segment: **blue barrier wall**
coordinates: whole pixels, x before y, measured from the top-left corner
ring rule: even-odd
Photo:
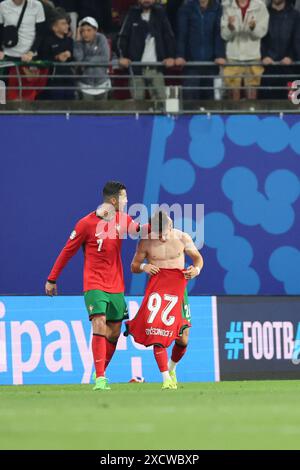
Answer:
[[[220,380],[279,379],[300,379],[300,296],[265,296],[261,297],[251,296],[224,296],[217,298],[217,306],[219,349]]]
[[[202,251],[205,261],[205,268],[202,275],[188,287],[192,294],[300,294],[300,182],[300,118],[296,116],[245,116],[183,116],[177,119],[165,117],[122,117],[62,116],[0,116],[1,153],[0,180],[0,294],[42,294],[45,280],[56,257],[72,230],[76,221],[97,206],[100,201],[100,190],[107,179],[121,179],[128,187],[129,203],[142,202],[148,205],[155,202],[205,203],[205,245]],[[78,254],[64,271],[59,282],[60,293],[68,294],[80,293],[82,286],[82,255]],[[124,242],[124,262],[127,293],[138,296],[144,292],[145,279],[142,275],[132,278],[129,267],[136,243],[129,240]]]
[[[190,296],[192,320],[188,350],[177,369],[180,382],[209,382],[221,380],[277,379],[300,379],[300,319],[299,314],[300,296],[224,296],[218,297]],[[93,361],[91,347],[91,326],[88,320],[82,296],[64,296],[53,298],[26,296],[2,296],[0,300],[0,385],[23,384],[47,384],[90,383],[93,369]],[[127,382],[133,377],[143,377],[148,382],[158,382],[161,378],[153,354],[152,348],[146,348],[134,342],[132,338],[121,335],[118,343],[116,352],[107,370],[107,375],[112,382]],[[127,301],[130,318],[135,315],[141,302],[141,297],[127,296]]]
[[[90,383],[93,366],[91,346],[91,328],[84,305],[83,297],[79,296],[50,298],[42,297],[15,297],[0,297],[0,385],[21,384],[45,384]],[[213,334],[213,313],[211,297],[190,297],[193,326],[190,331],[190,344],[187,352],[178,368],[178,375],[181,381],[214,381],[220,374],[215,369],[214,347],[217,343],[217,339]],[[152,348],[145,348],[135,343],[131,337],[126,338],[121,334],[116,352],[108,369],[107,375],[112,382],[128,382],[133,376],[143,376],[147,382],[160,381],[160,374],[154,359]],[[134,316],[141,302],[141,297],[127,297],[130,317]]]

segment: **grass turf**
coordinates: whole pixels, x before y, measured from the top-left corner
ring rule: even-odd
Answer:
[[[300,449],[300,409],[299,405],[300,381],[250,381],[248,382],[192,383],[181,384],[177,391],[160,391],[160,384],[112,384],[111,392],[92,392],[92,385],[18,386],[0,386],[0,449],[207,449]]]

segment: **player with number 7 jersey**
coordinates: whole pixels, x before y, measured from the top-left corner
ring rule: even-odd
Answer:
[[[162,374],[163,384],[162,390],[177,388],[176,367],[186,352],[188,341],[188,332],[191,325],[189,308],[186,289],[187,281],[200,274],[203,264],[203,260],[201,255],[189,235],[173,228],[171,220],[165,212],[159,211],[151,218],[151,231],[149,239],[140,241],[131,266],[132,272],[137,273],[145,272],[150,275],[150,278],[141,307],[134,318],[126,322],[126,334],[131,334],[137,342],[146,346],[154,346],[154,353],[157,364]],[[193,265],[184,270],[185,258],[185,253],[192,259]],[[168,364],[167,348],[174,342],[171,359]]]

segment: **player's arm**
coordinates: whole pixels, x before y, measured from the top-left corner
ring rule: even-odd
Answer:
[[[158,273],[159,272],[159,268],[154,265],[149,263],[145,263],[144,261],[147,260],[148,255],[147,252],[146,241],[144,240],[140,240],[138,244],[137,249],[131,264],[131,271],[134,273],[138,274],[144,272],[145,272],[150,275],[154,275]]]
[[[183,233],[182,242],[183,240],[184,246],[184,250],[185,254],[191,258],[193,264],[183,271],[186,279],[192,279],[200,274],[204,264],[203,259],[200,253],[194,243],[189,234]]]
[[[47,281],[45,285],[45,293],[50,296],[57,295],[57,288],[56,281],[60,274],[63,269],[71,258],[74,256],[85,241],[86,235],[86,229],[84,221],[79,221],[72,232],[69,239],[56,260],[48,277]]]
[[[150,232],[150,226],[148,223],[143,225],[137,222],[135,222],[128,214],[127,219],[127,227],[128,233],[132,236],[137,236],[141,238],[142,239],[147,239]]]

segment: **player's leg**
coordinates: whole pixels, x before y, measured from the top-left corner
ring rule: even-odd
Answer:
[[[122,322],[120,321],[113,322],[111,321],[107,321],[106,326],[106,353],[105,370],[106,370],[115,352],[118,340],[121,332],[121,328]]]
[[[86,291],[84,296],[86,305],[92,325],[92,350],[95,368],[95,373],[96,377],[95,380],[96,384],[93,390],[110,390],[105,377],[106,344],[106,312],[108,303],[107,302],[106,293],[99,290]]]
[[[92,329],[93,333],[92,344],[92,348],[94,361],[96,373],[96,378],[100,377],[104,377],[106,352],[106,322],[105,313],[101,314],[97,314],[92,316]]]
[[[109,302],[106,315],[106,362],[105,369],[108,366],[115,352],[119,336],[120,336],[122,321],[128,318],[127,307],[123,293],[108,293]]]
[[[92,389],[96,391],[101,390],[110,390],[105,375],[106,349],[106,319],[105,314],[96,314],[98,315],[93,315],[92,320],[93,335],[92,342],[92,349],[94,361],[96,378],[95,381],[95,387]]]
[[[182,304],[182,323],[179,336],[175,340],[175,341],[171,355],[171,358],[168,365],[171,378],[177,386],[176,367],[177,365],[182,358],[186,352],[188,343],[189,332],[189,328],[191,325],[191,314],[188,296],[187,290],[185,290],[184,296]]]
[[[177,384],[176,369],[176,367],[179,362],[182,358],[186,352],[188,344],[189,328],[185,328],[182,333],[182,335],[178,338],[176,340],[173,347],[171,355],[171,358],[168,364],[168,368],[171,378],[175,384]]]
[[[156,362],[162,375],[163,386],[162,387],[163,390],[168,389],[176,389],[177,387],[173,382],[170,376],[168,368],[168,358],[167,349],[163,347],[155,345],[153,349]]]

